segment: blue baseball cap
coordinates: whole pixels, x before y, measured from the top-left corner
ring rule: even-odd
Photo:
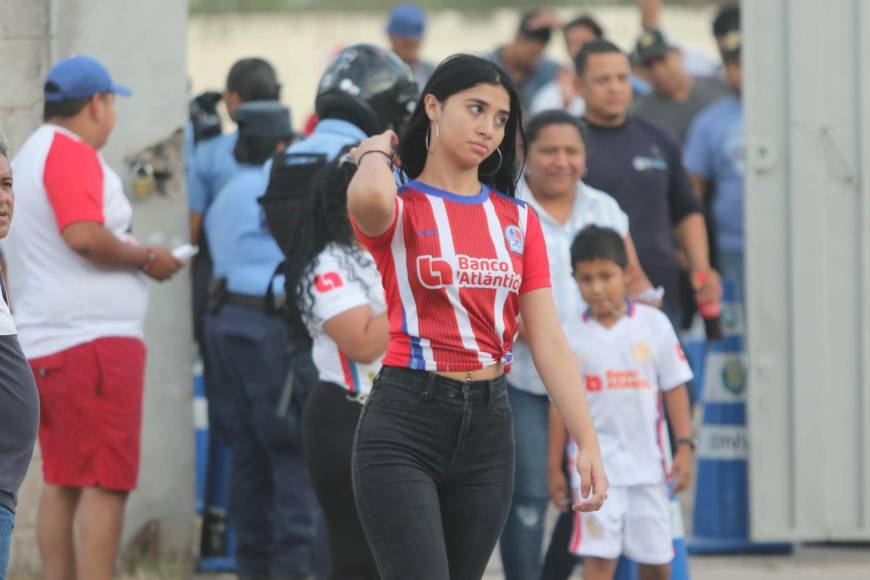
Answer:
[[[54,64],[47,74],[44,86],[44,97],[46,101],[55,102],[86,98],[96,94],[110,92],[129,97],[133,93],[128,87],[114,83],[107,69],[97,60],[88,56],[78,55],[63,59]]]
[[[426,19],[426,13],[419,7],[413,4],[408,3],[399,5],[393,9],[390,15],[387,26],[387,34],[393,36],[409,38],[422,38],[425,29]]]

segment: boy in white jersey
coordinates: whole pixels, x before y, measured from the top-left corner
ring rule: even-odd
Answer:
[[[588,307],[585,313],[578,312],[565,328],[581,371],[610,484],[609,499],[599,512],[577,513],[569,550],[584,557],[584,580],[612,580],[621,553],[639,563],[642,580],[668,580],[673,556],[669,494],[669,481],[678,493],[687,487],[691,479],[694,453],[688,397],[684,383],[693,377],[674,331],[666,316],[655,308],[627,301],[625,269],[628,261],[622,238],[613,230],[591,226],[580,232],[571,246],[571,255],[575,278]],[[550,473],[554,481],[561,477],[561,458],[565,448],[565,429],[557,412],[551,407]],[[676,434],[677,448],[673,463],[663,415],[663,402]],[[568,497],[560,496],[558,485],[550,485],[554,503],[565,505]],[[577,453],[572,441],[568,455]]]

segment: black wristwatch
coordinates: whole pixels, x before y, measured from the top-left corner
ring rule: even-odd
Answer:
[[[678,447],[681,445],[686,445],[690,446],[693,451],[695,451],[697,447],[697,440],[693,437],[689,437],[687,438],[681,438],[676,441],[676,446]]]

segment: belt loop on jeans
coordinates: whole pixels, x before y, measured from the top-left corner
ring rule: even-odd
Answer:
[[[424,400],[430,400],[435,388],[438,375],[434,372],[426,372],[427,378],[425,390],[423,397]]]
[[[355,394],[350,394],[346,395],[346,399],[351,402],[359,405],[364,406],[366,401],[368,397],[366,394],[360,393]]]

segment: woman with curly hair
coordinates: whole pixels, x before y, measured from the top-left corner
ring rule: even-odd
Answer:
[[[348,220],[346,190],[356,165],[339,160],[329,164],[314,176],[304,210],[294,216],[295,240],[287,255],[285,274],[289,281],[288,312],[292,328],[307,328],[312,340],[312,357],[321,379],[306,402],[302,420],[304,453],[314,487],[326,521],[330,545],[331,579],[378,579],[377,570],[361,527],[354,502],[351,473],[351,454],[357,421],[387,345],[388,329],[383,288],[373,259],[359,244]]]

